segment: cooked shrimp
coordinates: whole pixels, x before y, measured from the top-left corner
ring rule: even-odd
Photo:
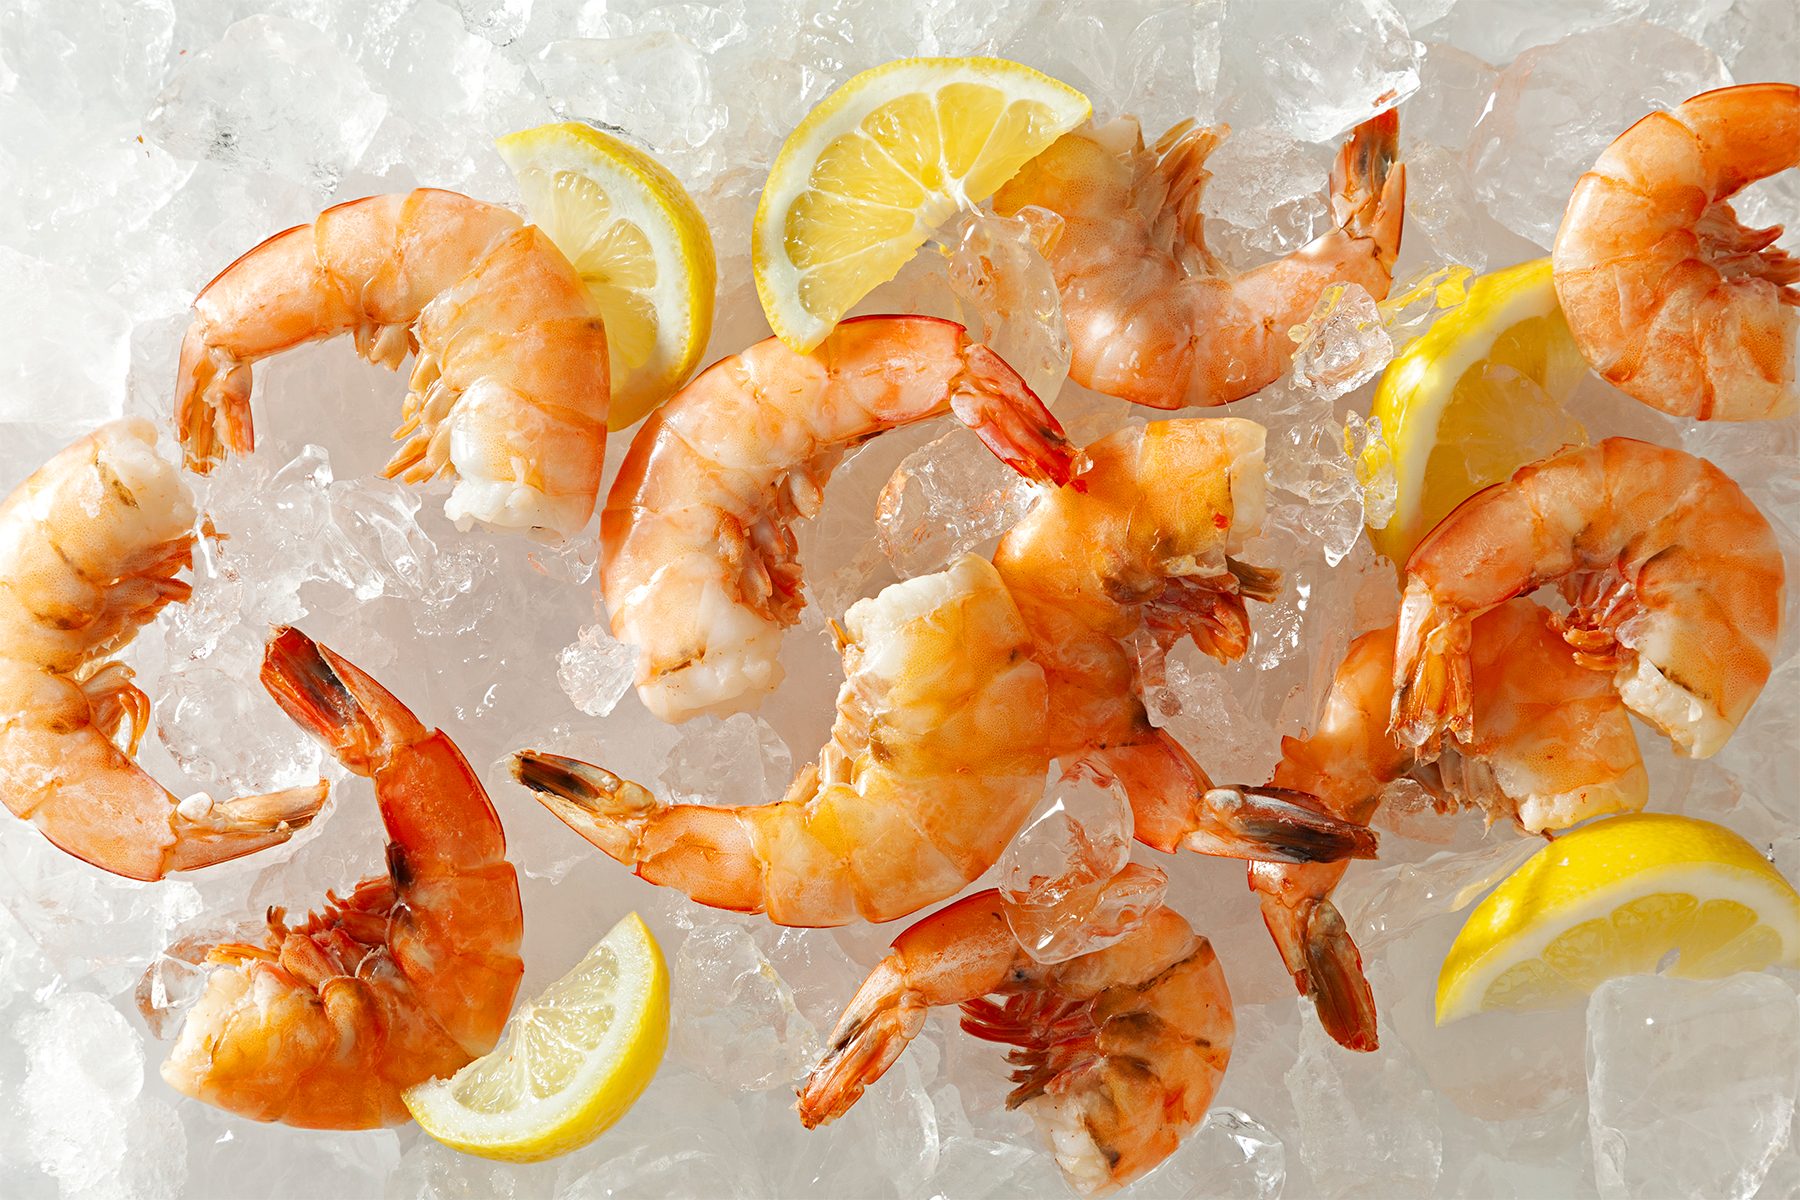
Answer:
[[[1432,755],[1446,727],[1464,744],[1480,732],[1472,727],[1468,629],[1474,616],[1544,583],[1557,583],[1574,608],[1559,624],[1585,666],[1607,670],[1626,707],[1668,736],[1685,756],[1708,757],[1721,748],[1762,690],[1779,633],[1786,570],[1770,524],[1734,482],[1714,465],[1684,452],[1625,438],[1611,438],[1534,463],[1463,502],[1417,546],[1407,562],[1395,660],[1393,730],[1404,743]]]
[[[1009,1044],[1015,1084],[1006,1107],[1025,1109],[1047,1136],[1065,1178],[1081,1195],[1103,1195],[1136,1179],[1172,1154],[1184,1136],[1203,1120],[1230,1058],[1235,1030],[1230,994],[1212,946],[1177,914],[1159,906],[1121,940],[1106,948],[1055,964],[1037,964],[1024,952],[1008,926],[997,890],[969,896],[906,929],[860,988],[828,1041],[826,1052],[798,1094],[800,1119],[810,1129],[843,1115],[919,1033],[930,1007],[960,1005],[963,1029],[981,1039]]]
[[[277,630],[265,653],[262,682],[290,716],[321,739],[349,770],[372,779],[387,834],[387,877],[364,880],[346,897],[328,893],[325,909],[292,926],[273,908],[264,945],[229,943],[214,946],[207,957],[216,967],[186,1019],[161,1075],[177,1091],[248,1118],[313,1128],[362,1129],[409,1120],[399,1093],[416,1082],[452,1073],[496,1044],[521,976],[522,909],[499,818],[463,755],[443,732],[427,730],[405,706],[361,670],[294,629]]]
[[[191,585],[176,576],[190,565],[196,512],[177,468],[155,454],[156,430],[142,419],[106,424],[53,456],[0,504],[0,697],[0,793],[7,807],[63,850],[112,873],[148,881],[214,864],[283,843],[315,817],[326,795],[325,783],[215,803],[204,794],[178,800],[132,760],[150,718],[150,702],[125,665],[110,659],[168,604],[187,600]],[[128,725],[127,746],[114,739]]]
[[[1066,483],[1079,465],[1056,420],[1008,365],[953,322],[928,317],[878,316],[843,321],[814,352],[799,355],[772,337],[705,370],[642,425],[610,490],[602,517],[604,552],[602,587],[615,638],[638,649],[637,687],[646,706],[665,721],[752,709],[783,677],[776,656],[784,629],[796,622],[804,602],[793,522],[818,513],[825,484],[844,452],[889,429],[953,412],[1002,459],[1031,478]]]
[[[1020,171],[995,197],[995,210],[1008,216],[1029,205],[1047,209],[1063,218],[1063,230],[1048,255],[1062,302],[1072,354],[1069,376],[1084,387],[1160,409],[1227,404],[1261,390],[1287,371],[1295,347],[1288,331],[1308,318],[1328,284],[1357,283],[1377,299],[1386,297],[1402,235],[1405,168],[1396,164],[1398,119],[1391,110],[1358,126],[1336,160],[1330,180],[1335,228],[1283,258],[1240,274],[1223,267],[1206,249],[1200,203],[1206,180],[1205,161],[1227,130],[1179,123],[1146,151],[1136,119],[1126,118],[1066,134]]]
[[[1474,740],[1427,765],[1388,734],[1396,630],[1392,626],[1357,637],[1337,670],[1320,725],[1306,738],[1285,737],[1272,783],[1316,795],[1334,816],[1367,825],[1389,783],[1408,776],[1426,786],[1440,804],[1481,808],[1490,822],[1507,817],[1527,834],[1564,829],[1598,815],[1642,809],[1649,784],[1626,709],[1605,675],[1582,667],[1558,634],[1549,613],[1528,599],[1514,599],[1475,618],[1470,632]],[[1323,1026],[1342,1046],[1373,1051],[1378,1044],[1374,1004],[1354,943],[1330,896],[1348,864],[1251,863],[1250,886],[1260,894],[1264,919],[1300,992],[1313,1000]]]
[[[252,363],[303,343],[351,333],[362,357],[395,370],[411,350],[418,354],[396,438],[402,444],[384,471],[411,483],[446,476],[455,482],[444,512],[463,529],[476,521],[498,528],[529,528],[567,537],[587,523],[596,502],[604,450],[609,383],[606,336],[578,275],[545,234],[504,209],[444,190],[423,189],[338,204],[309,224],[279,233],[237,259],[201,291],[181,354],[175,416],[190,468],[206,472],[229,450],[248,454],[254,443],[250,404]]]
[[[1796,409],[1796,338],[1800,336],[1800,262],[1773,245],[1783,228],[1744,228],[1727,201],[1747,184],[1800,165],[1800,85],[1756,83],[1713,90],[1641,119],[1617,138],[1577,183],[1554,243],[1554,286],[1576,341],[1590,364],[1605,378],[1642,402],[1668,413],[1700,419],[1749,420],[1787,415]]]
[[[1068,762],[1085,758],[1120,781],[1134,810],[1136,838],[1159,850],[1191,849],[1217,855],[1308,861],[1372,855],[1374,835],[1310,811],[1290,797],[1263,789],[1214,788],[1204,771],[1172,737],[1149,722],[1130,639],[1148,635],[1167,650],[1184,636],[1221,661],[1241,656],[1250,638],[1244,598],[1267,600],[1278,590],[1278,576],[1231,558],[1260,523],[1263,511],[1263,428],[1249,420],[1216,418],[1163,421],[1116,431],[1089,446],[1082,486],[1045,493],[1000,543],[993,560],[1033,637],[1050,689],[1049,753]]]
[[[574,759],[528,751],[515,757],[514,774],[569,826],[650,882],[677,887],[702,904],[766,914],[780,925],[822,926],[894,919],[953,895],[994,863],[1042,793],[1049,756],[1043,751],[1047,696],[1044,672],[1030,657],[1031,638],[991,564],[968,555],[944,572],[897,583],[849,608],[841,635],[845,674],[831,740],[776,804],[740,807],[665,804],[641,786]]]

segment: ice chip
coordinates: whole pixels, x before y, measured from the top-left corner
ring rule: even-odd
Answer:
[[[452,0],[468,30],[489,40],[497,46],[505,47],[511,44],[525,28],[532,15],[532,0]]]
[[[1297,346],[1292,365],[1294,382],[1319,394],[1323,399],[1334,400],[1374,378],[1392,357],[1393,347],[1385,328],[1380,309],[1369,293],[1357,284],[1333,284],[1324,289],[1309,319],[1288,333]]]
[[[1407,167],[1407,221],[1409,234],[1416,231],[1428,239],[1440,259],[1478,271],[1486,268],[1492,236],[1492,222],[1479,203],[1463,156],[1425,143],[1407,141],[1404,155]]]
[[[933,572],[1006,530],[1023,516],[1035,494],[1030,482],[997,459],[981,442],[963,430],[953,430],[908,455],[893,472],[878,499],[875,519],[881,551],[904,578]]]
[[[1269,110],[1280,125],[1307,142],[1328,142],[1407,98],[1419,88],[1419,47],[1389,0],[1356,0],[1330,9],[1301,4],[1261,5],[1232,16],[1243,52],[1232,55],[1231,62],[1245,77],[1230,115]]]
[[[1442,43],[1428,43],[1424,47],[1420,70],[1420,87],[1404,108],[1401,131],[1410,139],[1452,152],[1463,150],[1493,91],[1499,73],[1485,61],[1454,46]],[[1408,174],[1408,217],[1412,217],[1415,155],[1410,152],[1404,155]]]
[[[1214,178],[1206,194],[1207,240],[1229,261],[1244,268],[1258,265],[1270,257],[1295,251],[1330,226],[1330,213],[1324,199],[1330,164],[1329,154],[1296,138],[1285,130],[1262,126],[1233,128],[1205,163]]]
[[[729,805],[762,804],[781,798],[792,777],[791,753],[783,740],[765,720],[747,712],[724,718],[700,718],[687,723],[660,776],[672,802]]]
[[[680,33],[661,31],[626,37],[571,39],[552,43],[540,54],[533,68],[558,116],[589,121],[619,130],[643,143],[658,155],[679,157],[703,147],[726,126],[727,109],[714,97],[708,59],[694,43]]]
[[[1019,373],[1029,388],[1047,405],[1054,401],[1067,376],[1071,352],[1055,278],[1043,252],[1061,232],[1062,218],[1046,210],[1029,205],[1012,217],[1001,217],[980,209],[969,215],[950,255],[948,274],[952,290],[962,302],[963,322],[972,337],[987,345]]]
[[[1274,1200],[1282,1194],[1287,1177],[1285,1148],[1279,1135],[1246,1112],[1228,1107],[1214,1107],[1199,1127],[1188,1134],[1175,1154],[1144,1183],[1146,1194],[1175,1195],[1212,1200]]]
[[[190,159],[208,159],[243,169],[270,171],[307,184],[319,198],[330,194],[367,148],[387,108],[386,100],[372,89],[360,69],[329,36],[302,20],[259,14],[232,25],[219,42],[185,58],[164,89],[146,127],[149,136],[169,152]]]
[[[1302,1021],[1299,1059],[1284,1077],[1295,1110],[1299,1153],[1322,1196],[1426,1197],[1434,1195],[1444,1156],[1443,1133],[1430,1083],[1408,1053],[1384,1033],[1380,1052],[1365,1055],[1346,1051],[1308,1014]]]
[[[577,641],[564,648],[558,656],[558,680],[563,690],[578,709],[591,716],[608,716],[631,687],[635,670],[636,653],[634,648],[613,639],[603,623],[582,626]]]
[[[1218,89],[1226,0],[1191,0],[1142,17],[1131,31],[1118,58],[1118,75],[1106,97],[1119,111],[1137,113],[1153,132],[1190,117],[1205,119],[1213,115],[1203,109]],[[1121,16],[1138,12],[1134,6],[1121,6]]]
[[[681,1061],[719,1085],[736,1090],[763,1090],[791,1083],[809,1070],[821,1047],[819,1030],[798,1010],[792,990],[750,933],[739,925],[721,924],[695,927],[684,940],[674,962],[672,1017],[675,1051]]]
[[[1653,976],[1628,977],[1604,982],[1590,998],[1588,1010],[1589,1123],[1597,1182],[1604,1200],[1656,1194],[1691,1195],[1743,1200],[1756,1194],[1766,1174],[1791,1137],[1800,1067],[1800,1007],[1792,984],[1770,974],[1741,974],[1717,981],[1693,981]]]
[[[0,425],[39,425],[63,441],[122,415],[132,327],[130,316],[101,290],[83,285],[79,274],[0,245],[0,313],[35,313],[34,335],[0,338]]]

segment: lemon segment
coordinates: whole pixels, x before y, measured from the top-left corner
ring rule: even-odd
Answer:
[[[1557,839],[1529,859],[1472,911],[1443,962],[1437,990],[1437,1021],[1443,1023],[1484,1011],[1552,1008],[1577,1002],[1608,978],[1661,971],[1677,977],[1707,979],[1784,964],[1800,964],[1800,895],[1750,843],[1723,826],[1689,817],[1638,812],[1593,822]]]
[[[514,173],[527,211],[575,267],[605,323],[611,376],[610,430],[632,425],[674,392],[697,366],[711,332],[716,278],[715,254],[709,229],[683,185],[661,164],[642,151],[583,123],[566,122],[540,126],[498,139],[495,146]]]
[[[1083,94],[1022,64],[994,58],[916,58],[899,60],[857,75],[815,107],[784,142],[763,189],[753,228],[753,265],[758,292],[771,327],[790,347],[803,352],[814,348],[853,305],[900,270],[937,227],[960,209],[985,200],[1032,158],[1088,117],[1092,108]]]
[[[574,969],[516,1012],[496,1048],[446,1079],[434,1079],[407,1089],[402,1098],[415,1119],[436,1140],[467,1153],[514,1162],[540,1161],[582,1147],[615,1122],[630,1107],[655,1075],[667,1045],[669,1018],[669,976],[661,949],[635,912],[619,922]]]
[[[1401,566],[1419,540],[1466,497],[1511,475],[1520,466],[1587,439],[1583,428],[1561,407],[1588,369],[1564,321],[1553,289],[1550,261],[1547,257],[1480,277],[1469,286],[1466,302],[1446,314],[1389,365],[1377,389],[1370,416],[1379,418],[1394,456],[1397,510],[1385,528],[1369,530],[1375,548]]]

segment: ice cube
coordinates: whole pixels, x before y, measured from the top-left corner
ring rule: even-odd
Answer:
[[[687,723],[660,776],[671,801],[717,805],[762,804],[782,797],[793,775],[791,755],[784,741],[764,719],[747,712],[724,718],[703,717]]]
[[[231,26],[219,42],[187,57],[164,88],[146,126],[147,135],[169,152],[190,159],[209,159],[243,169],[271,171],[308,185],[320,199],[331,193],[368,147],[388,105],[373,89],[359,68],[331,37],[304,21],[273,15],[255,15]]]
[[[636,650],[612,637],[603,623],[582,626],[577,642],[565,647],[558,657],[558,680],[563,690],[578,709],[591,716],[607,716],[631,687],[635,670]]]
[[[1732,82],[1716,53],[1662,27],[1637,21],[1626,21],[1524,51],[1501,74],[1492,100],[1476,126],[1467,152],[1477,195],[1498,223],[1546,248],[1550,247],[1576,180],[1621,132],[1653,109],[1670,107],[1700,92]]]
[[[35,314],[34,336],[10,336],[0,342],[0,424],[40,426],[61,441],[122,415],[132,328],[130,316],[101,290],[83,285],[79,277],[64,267],[0,246],[0,312]]]
[[[1233,265],[1249,267],[1299,248],[1330,226],[1331,215],[1324,198],[1330,167],[1330,154],[1299,140],[1284,130],[1263,126],[1233,128],[1205,163],[1213,178],[1206,195],[1207,244]]]
[[[524,29],[531,17],[533,5],[532,0],[452,0],[467,29],[487,39],[499,47],[505,47],[512,43]]]
[[[689,932],[676,956],[672,996],[674,1048],[681,1061],[718,1085],[737,1090],[763,1090],[792,1083],[809,1071],[821,1048],[819,1030],[798,1010],[792,990],[748,931],[734,924],[700,925]]]
[[[318,742],[287,719],[256,681],[253,669],[229,671],[197,665],[166,675],[153,705],[157,737],[189,778],[211,788],[220,796],[260,794],[303,785],[320,779],[323,752]]]
[[[1406,143],[1408,233],[1416,230],[1429,240],[1439,259],[1479,271],[1487,266],[1493,235],[1491,220],[1480,205],[1463,156],[1430,144],[1410,141]]]
[[[536,1164],[503,1163],[459,1152],[420,1133],[401,1156],[396,1170],[388,1177],[383,1194],[390,1200],[552,1200],[559,1166],[556,1160]]]
[[[1287,1177],[1285,1146],[1279,1136],[1247,1113],[1228,1107],[1215,1107],[1198,1128],[1189,1133],[1177,1151],[1135,1189],[1145,1195],[1178,1195],[1198,1200],[1273,1200],[1282,1194]]]
[[[1129,804],[1117,782],[1078,766],[1058,777],[1001,857],[998,868],[1008,921],[1026,951],[1042,962],[1058,962],[1111,943],[1126,932],[1136,913],[1158,905],[1165,882],[1137,877],[1120,897],[1128,910],[1124,927],[1113,929],[1095,909],[1129,860],[1133,825]]]
[[[680,33],[660,31],[627,37],[568,39],[545,47],[533,69],[559,117],[585,120],[625,133],[665,158],[671,157],[694,175],[706,160],[687,160],[726,126],[727,110],[713,94],[708,58],[694,43]]]
[[[1620,1198],[1658,1193],[1744,1199],[1754,1195],[1791,1135],[1800,1070],[1800,1007],[1791,983],[1770,974],[1742,974],[1716,981],[1691,981],[1654,975],[1606,981],[1590,998],[1588,1012],[1589,1121],[1596,1174],[1603,1198]]]
[[[1027,1194],[1055,1194],[1051,1192],[1035,1193],[1023,1184],[1039,1160],[1049,1157],[1017,1142],[959,1136],[945,1139],[940,1149],[936,1171],[931,1177],[924,1195],[929,1200],[995,1200]]]
[[[1011,527],[1029,508],[1036,492],[1029,480],[999,461],[980,441],[965,430],[952,430],[908,455],[893,472],[878,498],[875,519],[881,551],[904,578],[933,572]]]
[[[1419,48],[1389,0],[1356,0],[1327,10],[1304,4],[1270,5],[1232,12],[1233,44],[1241,48],[1228,59],[1227,79],[1235,81],[1240,92],[1226,112],[1235,119],[1269,111],[1279,124],[1307,142],[1328,142],[1408,97],[1419,88]]]
[[[1046,406],[1054,401],[1067,376],[1071,352],[1058,289],[1044,251],[1061,232],[1062,219],[1049,211],[1029,206],[1012,217],[999,217],[985,210],[974,210],[965,217],[960,237],[954,237],[948,264],[949,285],[962,303],[960,316],[971,337],[983,342],[1018,372],[1030,389]]]
[[[1419,89],[1401,109],[1401,131],[1409,139],[1457,153],[1464,148],[1497,83],[1499,72],[1485,61],[1450,44],[1434,41],[1423,46]],[[1410,151],[1404,155],[1408,174],[1408,217],[1412,208],[1414,154]]]
[[[1324,289],[1309,319],[1288,333],[1297,346],[1292,363],[1294,384],[1315,391],[1322,399],[1333,400],[1363,385],[1379,373],[1392,357],[1394,348],[1385,328],[1382,313],[1373,298],[1358,284],[1333,284]]]

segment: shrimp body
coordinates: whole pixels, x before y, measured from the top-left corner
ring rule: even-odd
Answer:
[[[1001,458],[1029,477],[1065,483],[1078,464],[1058,424],[1013,370],[955,323],[928,317],[867,317],[844,321],[812,353],[797,354],[772,337],[707,369],[643,423],[611,488],[601,520],[605,554],[601,583],[614,637],[638,649],[638,694],[653,713],[668,721],[752,709],[782,678],[777,654],[783,631],[796,622],[804,602],[793,522],[817,514],[830,473],[846,451],[887,430],[953,412]]]
[[[279,233],[237,259],[201,291],[181,353],[175,415],[190,467],[207,472],[228,450],[248,454],[254,443],[250,404],[252,363],[300,344],[350,333],[361,356],[395,370],[410,351],[418,353],[387,473],[416,483],[443,476],[455,481],[444,512],[463,529],[476,521],[498,528],[539,529],[564,538],[578,531],[593,514],[604,451],[610,385],[604,329],[577,274],[545,234],[505,209],[444,190],[421,189],[338,204],[309,224]]]
[[[963,1029],[981,1039],[1009,1044],[1015,1084],[1006,1107],[1026,1110],[1046,1135],[1067,1181],[1080,1195],[1104,1195],[1136,1179],[1172,1154],[1184,1136],[1203,1120],[1230,1058],[1236,1028],[1229,991],[1212,946],[1171,909],[1158,908],[1113,946],[1055,964],[1039,964],[1026,955],[1009,928],[997,890],[969,896],[906,929],[859,989],[828,1041],[826,1052],[799,1092],[800,1119],[810,1129],[843,1115],[919,1033],[930,1007],[960,1005]]]
[[[1423,540],[1408,559],[1394,666],[1393,732],[1407,744],[1432,755],[1446,727],[1464,744],[1479,734],[1472,722],[1468,627],[1475,616],[1545,583],[1557,583],[1574,608],[1561,622],[1564,637],[1588,666],[1606,670],[1627,707],[1669,737],[1682,754],[1705,758],[1721,749],[1766,683],[1778,635],[1786,574],[1771,526],[1737,484],[1711,463],[1681,451],[1624,438],[1611,438],[1534,463],[1463,502]]]
[[[1557,631],[1549,612],[1521,597],[1485,612],[1471,624],[1471,678],[1475,737],[1429,764],[1388,734],[1396,629],[1391,626],[1355,638],[1337,670],[1320,724],[1305,738],[1286,737],[1272,783],[1317,796],[1332,815],[1359,824],[1369,824],[1389,783],[1408,777],[1424,785],[1440,804],[1479,808],[1490,822],[1506,817],[1530,835],[1568,828],[1597,815],[1641,810],[1648,796],[1648,781],[1627,711],[1605,675],[1582,667]],[[1263,917],[1302,995],[1312,997],[1324,1028],[1350,1049],[1373,1050],[1378,1045],[1373,998],[1345,923],[1329,898],[1347,865],[1259,863],[1250,864],[1250,888],[1260,894]]]
[[[1184,636],[1221,661],[1241,656],[1249,642],[1245,597],[1266,600],[1275,594],[1277,576],[1229,557],[1260,524],[1264,506],[1263,427],[1241,418],[1167,420],[1119,430],[1089,445],[1081,487],[1046,492],[1000,543],[993,560],[1031,634],[1050,687],[1049,754],[1070,761],[1087,758],[1120,781],[1133,807],[1137,839],[1166,852],[1183,846],[1207,854],[1306,861],[1372,854],[1372,834],[1314,814],[1288,798],[1254,789],[1216,788],[1178,742],[1149,721],[1131,642],[1145,636],[1166,650]]]
[[[498,815],[463,756],[443,732],[428,730],[397,699],[352,664],[293,629],[278,631],[264,655],[263,682],[287,713],[326,743],[348,769],[372,779],[389,839],[387,877],[365,880],[346,896],[329,895],[325,908],[292,926],[273,908],[264,945],[233,943],[212,946],[208,959],[217,966],[185,1021],[161,1075],[180,1092],[248,1118],[313,1128],[362,1129],[408,1121],[400,1093],[415,1082],[452,1073],[496,1044],[521,976],[522,910]]]
[[[968,555],[944,572],[897,583],[849,608],[843,630],[844,678],[831,740],[777,804],[740,807],[665,804],[636,784],[574,759],[528,751],[515,757],[514,774],[566,823],[648,881],[680,889],[702,904],[767,915],[781,925],[821,926],[895,919],[954,894],[993,865],[1041,795],[1049,759],[1043,749],[1047,699],[1044,671],[1031,658],[1032,640],[991,564]]]
[[[1028,205],[1046,209],[1062,217],[1062,232],[1048,252],[1070,337],[1070,378],[1094,390],[1159,409],[1222,405],[1255,393],[1286,372],[1295,347],[1288,331],[1310,316],[1327,284],[1357,283],[1379,300],[1387,295],[1404,219],[1404,168],[1396,165],[1398,119],[1391,110],[1357,127],[1336,161],[1331,177],[1332,205],[1337,227],[1283,258],[1240,274],[1223,267],[1206,249],[1200,201],[1208,175],[1203,163],[1227,131],[1184,121],[1146,150],[1136,119],[1126,118],[1069,132],[1024,167],[995,197],[995,210],[1007,216]]]
[[[1749,420],[1788,415],[1796,409],[1796,339],[1800,334],[1800,262],[1773,245],[1783,228],[1747,229],[1727,202],[1745,185],[1800,165],[1800,85],[1753,83],[1709,91],[1638,121],[1616,139],[1577,184],[1554,243],[1554,285],[1574,338],[1594,370],[1636,399],[1670,414],[1700,419]]]
[[[178,576],[191,562],[196,513],[178,469],[155,454],[156,430],[143,420],[122,420],[104,426],[57,453],[0,504],[0,771],[0,799],[60,848],[107,871],[145,881],[206,866],[282,843],[312,820],[327,794],[324,784],[216,802],[202,794],[182,801],[158,784],[132,758],[150,717],[150,699],[133,683],[131,670],[108,656],[124,648],[168,603],[186,601],[192,588]],[[128,725],[127,745],[122,749],[114,737]]]

